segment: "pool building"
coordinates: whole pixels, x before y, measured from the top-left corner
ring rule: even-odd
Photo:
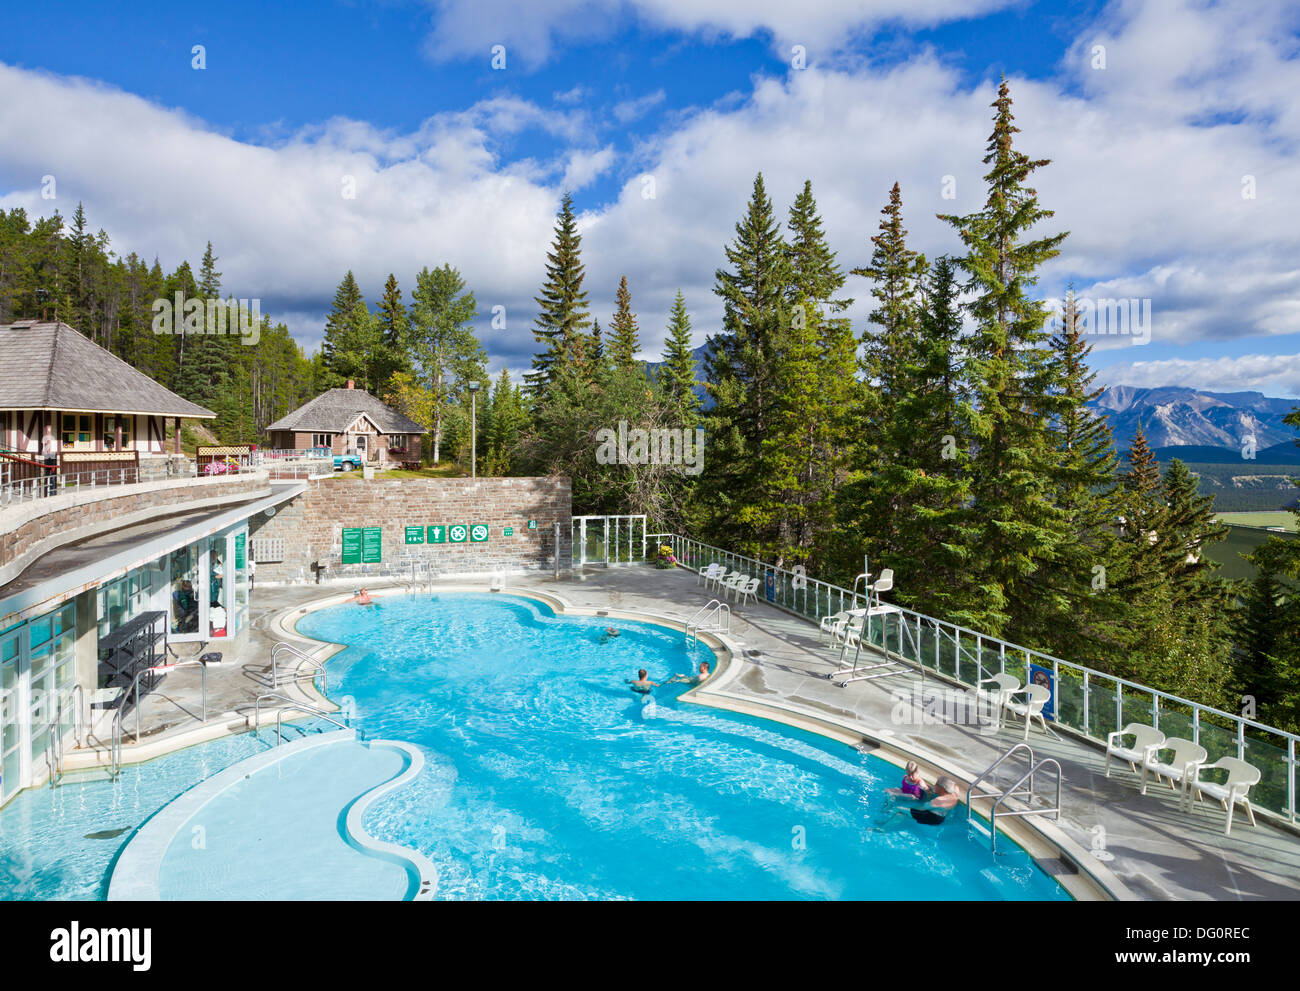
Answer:
[[[1297,738],[1250,720],[1135,685],[892,605],[882,581],[846,589],[651,527],[643,516],[573,517],[566,478],[343,479],[311,448],[235,454],[214,475],[143,440],[158,424],[211,415],[156,385],[86,377],[72,391],[14,393],[0,490],[0,898],[797,898],[1074,899],[1293,898],[1300,894],[1295,784]],[[1208,769],[1238,762],[1259,771],[1222,807],[1207,773],[1202,787],[1174,788],[1173,764],[1130,753],[1134,728]],[[96,456],[130,449],[134,466],[74,471],[46,464],[30,437],[65,421]],[[914,819],[889,796],[910,759],[930,785],[951,777],[964,800],[945,815]],[[67,343],[105,376],[116,367],[55,328],[44,330],[54,368]],[[188,841],[195,823],[209,823],[218,842],[200,850]],[[631,847],[679,870],[636,871]],[[657,687],[643,695],[627,685],[643,667]],[[345,436],[364,409],[330,420]]]

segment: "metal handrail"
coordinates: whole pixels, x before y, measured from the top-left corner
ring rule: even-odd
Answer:
[[[717,632],[730,633],[730,608],[728,604],[717,599],[713,599],[699,610],[685,623],[685,633],[688,642],[698,642],[698,633],[703,632]],[[716,616],[717,620],[713,625],[705,626],[711,616]]]
[[[323,663],[319,660],[290,643],[281,641],[276,643],[272,649],[272,687],[279,687],[278,664],[278,657],[281,651],[287,651],[300,659],[314,666],[314,670],[319,673],[322,684],[322,690],[328,692],[327,674]],[[296,671],[293,680],[299,680]],[[315,681],[315,672],[311,679]]]
[[[333,717],[333,713],[308,703],[296,700],[279,693],[265,693],[257,698],[255,705],[255,712],[254,733],[260,733],[260,711],[261,703],[265,700],[274,699],[289,703],[277,709],[277,746],[283,742],[282,725],[284,713],[290,711],[299,711],[316,715],[343,729],[349,728],[346,722],[340,722]]]
[[[997,767],[1014,754],[1022,750],[1028,753],[1031,769],[1035,762],[1035,757],[1032,749],[1027,743],[1021,742],[1015,744],[1001,755],[980,774],[971,784],[968,789],[967,798],[968,821],[971,817],[973,802],[978,798],[992,798],[996,792],[991,792],[986,795],[979,795],[975,793],[978,787]]]
[[[180,667],[198,666],[202,667],[202,715],[201,722],[207,723],[207,665],[200,660],[185,660],[144,668],[137,672],[134,678],[133,694],[136,718],[136,726],[135,743],[139,744],[141,737],[141,711],[142,707],[140,694],[139,681],[142,676],[146,674],[168,673]]]
[[[1008,790],[998,797],[990,811],[991,848],[996,852],[996,820],[998,816],[1053,815],[1054,820],[1059,822],[1061,809],[1062,771],[1060,764],[1054,758],[1046,758],[1033,764]],[[1031,802],[1034,796],[1033,787],[1033,777],[1038,770],[1047,765],[1054,767],[1056,772],[1056,798],[1054,807],[1042,809],[1027,808],[1023,810],[1008,810],[998,811],[998,807],[1014,794],[1014,789],[1029,779],[1028,798]]]
[[[55,695],[55,714],[49,726],[49,738],[46,745],[46,758],[50,773],[51,784],[57,784],[61,779],[65,750],[64,735],[61,731],[63,703],[67,696],[81,703],[73,706],[73,735],[78,748],[82,746],[83,734],[85,723],[83,711],[84,707],[84,688],[78,683],[64,689]]]
[[[1080,726],[1061,722],[1059,714],[1055,722],[1097,743],[1105,741],[1091,733],[1090,691],[1099,681],[1115,696],[1104,703],[1115,707],[1115,725],[1123,725],[1123,710],[1135,694],[1149,698],[1154,721],[1158,723],[1162,704],[1166,711],[1172,706],[1191,710],[1193,742],[1200,742],[1201,716],[1211,716],[1236,728],[1236,757],[1246,759],[1247,727],[1281,741],[1279,749],[1284,750],[1286,799],[1280,814],[1290,822],[1296,822],[1300,803],[1300,776],[1295,772],[1300,764],[1300,735],[1233,713],[1184,698],[1022,646],[896,605],[900,624],[911,624],[919,644],[922,628],[931,628],[935,635],[935,657],[931,667],[938,668],[940,635],[956,643],[955,657],[958,667],[952,679],[960,683],[973,683],[961,672],[962,640],[967,638],[976,645],[980,678],[985,669],[981,659],[996,653],[999,668],[1005,672],[1008,654],[1052,671],[1059,686],[1062,671],[1081,680],[1083,713]],[[689,566],[696,555],[722,563],[742,562],[789,579],[800,579],[801,598],[791,592],[788,606],[783,600],[784,586],[779,584],[777,599],[771,604],[814,622],[853,603],[856,592],[781,568],[677,534],[653,533],[646,538],[670,544],[679,560]],[[918,648],[916,662],[924,669],[925,663]]]

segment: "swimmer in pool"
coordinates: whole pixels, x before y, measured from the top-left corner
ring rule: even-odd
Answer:
[[[600,639],[600,643],[606,643],[610,640],[619,636],[621,632],[618,628],[612,627],[606,627]]]
[[[924,800],[920,806],[909,810],[913,819],[919,823],[933,825],[942,824],[950,810],[956,806],[960,798],[960,790],[954,779],[944,775],[935,783],[933,796]]]
[[[692,676],[679,674],[673,675],[666,684],[682,683],[697,686],[703,683],[711,674],[708,661],[700,661],[698,673]]]
[[[638,680],[628,682],[631,686],[633,691],[647,696],[651,691],[653,687],[659,687],[659,683],[656,683],[648,679],[648,675],[645,669],[638,670]]]
[[[355,602],[362,605],[368,605],[373,604],[365,587],[355,591],[353,597],[347,602]]]
[[[905,774],[898,789],[887,789],[887,793],[893,796],[921,801],[925,800],[927,790],[924,780],[920,777],[918,764],[914,760],[906,763]]]

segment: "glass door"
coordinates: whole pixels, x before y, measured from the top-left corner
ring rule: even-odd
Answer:
[[[0,801],[7,799],[19,789],[22,778],[21,720],[19,715],[23,708],[19,694],[19,683],[20,649],[24,630],[20,629],[0,637]]]

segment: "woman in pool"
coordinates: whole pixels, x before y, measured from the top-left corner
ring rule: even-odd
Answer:
[[[656,683],[648,679],[648,675],[646,669],[640,669],[638,672],[638,679],[635,681],[629,681],[633,691],[643,695],[648,695],[651,691],[653,687],[659,687],[659,683]]]
[[[682,683],[697,686],[703,683],[711,674],[708,661],[701,661],[699,665],[698,673],[692,676],[679,674],[673,675],[666,684]]]

